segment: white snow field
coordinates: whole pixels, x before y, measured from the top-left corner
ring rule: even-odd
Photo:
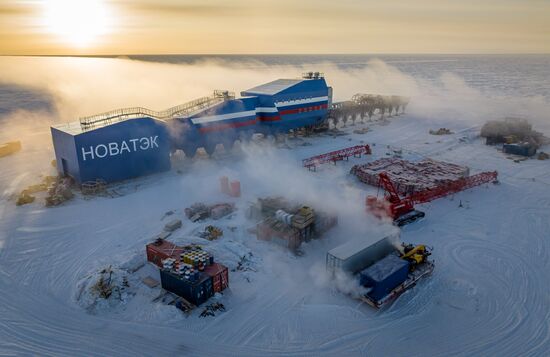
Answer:
[[[44,208],[41,201],[17,208],[12,197],[26,183],[38,181],[37,173],[45,171],[31,165],[37,155],[51,159],[51,153],[32,147],[2,160],[0,214],[0,355],[128,356],[132,355],[233,356],[286,355],[452,356],[457,355],[503,356],[544,356],[550,349],[550,161],[528,160],[517,164],[476,136],[479,128],[426,120],[403,114],[386,125],[371,123],[344,128],[350,135],[337,137],[323,136],[300,140],[289,141],[290,148],[272,148],[262,144],[246,146],[243,154],[224,160],[184,161],[179,169],[113,186],[119,197],[85,199],[81,196],[57,208]],[[499,171],[500,185],[487,184],[417,207],[427,213],[425,219],[402,228],[402,241],[433,245],[436,267],[433,275],[399,297],[391,306],[377,311],[337,291],[323,273],[326,251],[350,239],[372,239],[391,228],[366,215],[363,204],[366,195],[377,192],[348,174],[351,165],[381,157],[392,151],[386,145],[403,149],[405,158],[416,159],[425,156],[469,166],[472,173],[490,170]],[[158,279],[156,268],[147,264],[129,276],[130,292],[121,302],[91,306],[83,286],[89,276],[107,266],[128,270],[145,262],[145,245],[172,218],[182,218],[184,226],[168,239],[178,243],[197,242],[212,250],[217,260],[234,269],[241,256],[252,253],[249,271],[230,271],[230,289],[218,298],[228,310],[213,317],[200,318],[201,307],[186,317],[179,309],[152,300],[160,291],[143,285],[139,278],[150,275]],[[322,239],[303,245],[305,256],[297,257],[274,243],[259,241],[245,230],[254,224],[245,218],[247,203],[257,197],[279,194],[339,213],[340,223]],[[300,167],[301,158],[361,143],[371,144],[374,155],[322,167],[315,173]],[[184,217],[183,209],[195,202],[233,201],[239,209],[230,219],[192,223]],[[219,192],[218,179],[222,174],[241,181],[243,197],[230,200]],[[192,234],[207,224],[219,225],[225,232],[222,238],[211,243]],[[449,136],[431,136],[427,131],[446,125],[457,133]],[[365,134],[352,134],[353,129],[367,125],[373,130]],[[175,210],[174,216],[161,220],[165,212]]]

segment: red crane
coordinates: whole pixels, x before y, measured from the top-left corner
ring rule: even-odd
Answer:
[[[376,216],[380,218],[385,217],[391,217],[396,225],[401,226],[412,222],[425,216],[424,212],[419,211],[414,208],[414,203],[425,203],[441,197],[480,185],[484,183],[492,182],[497,183],[498,172],[485,172],[445,183],[435,187],[414,193],[402,199],[399,195],[387,173],[383,172],[379,174],[379,187],[385,189],[384,200],[380,200],[375,196],[368,196],[366,200],[367,209]]]
[[[375,196],[368,196],[366,202],[368,210],[379,218],[387,217],[391,217],[396,225],[401,226],[407,224],[425,216],[425,213],[414,209],[414,202],[409,198],[400,198],[398,193],[388,175],[384,172],[379,174],[379,187],[382,187],[385,191],[384,200],[380,200]]]

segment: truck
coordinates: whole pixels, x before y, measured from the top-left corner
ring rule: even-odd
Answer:
[[[360,240],[353,240],[329,251],[326,256],[326,263],[327,271],[333,275],[342,272],[353,275],[357,283],[365,288],[366,292],[357,298],[375,308],[379,308],[392,301],[404,292],[416,285],[418,281],[432,273],[434,268],[434,263],[429,259],[432,249],[424,245],[416,245],[400,243],[398,235],[389,235],[375,241]]]

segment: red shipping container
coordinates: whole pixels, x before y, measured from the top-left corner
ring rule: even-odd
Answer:
[[[228,268],[221,264],[217,263],[213,263],[205,267],[204,273],[205,273],[212,277],[212,284],[214,293],[222,291],[228,287]]]
[[[162,260],[169,258],[179,259],[180,255],[184,251],[183,247],[180,247],[170,242],[163,239],[160,239],[152,243],[146,245],[147,260],[153,263],[162,268]]]
[[[232,181],[231,184],[230,191],[231,189],[230,195],[233,197],[240,197],[241,193],[241,190],[240,181]]]
[[[227,176],[224,176],[220,177],[220,189],[222,193],[226,194],[230,194],[229,180]]]

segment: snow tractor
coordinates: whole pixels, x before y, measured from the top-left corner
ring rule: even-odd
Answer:
[[[432,249],[424,245],[398,244],[399,236],[394,234],[380,238],[375,241],[363,239],[352,240],[327,252],[326,259],[326,269],[333,277],[340,273],[348,274],[356,278],[356,283],[364,288],[361,293],[352,293],[348,290],[344,292],[377,309],[389,303],[407,290],[415,286],[423,277],[427,277],[434,269],[434,263],[429,258]]]
[[[361,285],[367,288],[368,292],[359,298],[374,308],[379,308],[392,301],[407,290],[415,286],[420,279],[427,276],[433,272],[434,268],[434,263],[427,258],[431,255],[431,249],[423,245],[416,246],[402,243],[402,249],[387,256],[359,273]]]

